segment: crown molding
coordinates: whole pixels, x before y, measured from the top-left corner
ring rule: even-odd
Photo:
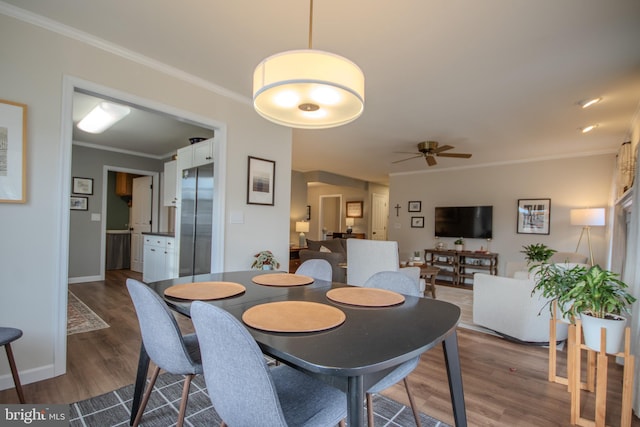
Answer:
[[[251,105],[251,99],[221,86],[141,54],[74,28],[53,20],[9,4],[0,0],[0,13],[16,19],[42,28],[110,53],[155,70],[180,80],[202,88],[206,90],[231,99],[241,103]]]

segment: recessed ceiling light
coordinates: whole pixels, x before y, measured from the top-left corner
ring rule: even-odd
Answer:
[[[578,129],[583,133],[587,133],[593,130],[598,127],[598,124],[592,124],[594,125],[589,125]]]
[[[601,101],[603,99],[600,97],[596,98],[595,98],[582,101],[578,104],[584,109],[585,108],[587,108]]]

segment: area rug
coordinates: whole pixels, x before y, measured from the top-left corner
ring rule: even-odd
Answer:
[[[97,330],[107,328],[110,326],[70,291],[68,293],[67,316],[67,334],[69,335]]]
[[[130,385],[93,398],[71,404],[69,412],[69,427],[102,427],[129,426],[131,404],[134,386]],[[165,373],[158,377],[141,422],[142,427],[164,427],[176,424],[183,382],[183,376]],[[184,425],[189,427],[218,426],[222,422],[213,408],[207,393],[204,377],[199,375],[192,381]],[[410,408],[380,395],[374,395],[375,426],[398,427],[415,426],[415,421]],[[450,426],[425,414],[421,414],[421,424],[425,427],[448,427]]]

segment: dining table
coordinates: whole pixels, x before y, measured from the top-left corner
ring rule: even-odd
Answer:
[[[404,295],[402,303],[380,307],[361,306],[334,301],[327,296],[328,291],[352,286],[342,283],[311,279],[311,283],[291,286],[271,286],[255,283],[256,276],[283,272],[251,270],[188,276],[155,282],[147,284],[165,301],[169,308],[189,317],[192,300],[165,296],[166,289],[182,284],[206,282],[229,282],[242,285],[246,290],[234,296],[205,301],[226,310],[243,323],[243,314],[253,307],[285,301],[299,301],[315,303],[337,308],[345,314],[343,323],[328,329],[310,332],[274,332],[245,325],[264,353],[280,362],[327,382],[344,391],[347,397],[347,422],[349,427],[364,426],[366,418],[364,404],[366,390],[400,364],[421,354],[442,343],[455,426],[467,426],[466,413],[456,328],[461,314],[460,308],[448,302]],[[149,359],[142,343],[140,352],[131,413],[132,424],[145,388]]]

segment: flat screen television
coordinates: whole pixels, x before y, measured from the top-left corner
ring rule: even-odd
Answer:
[[[492,238],[492,206],[465,206],[461,207],[435,207],[435,236],[440,237],[454,237],[487,239]]]

